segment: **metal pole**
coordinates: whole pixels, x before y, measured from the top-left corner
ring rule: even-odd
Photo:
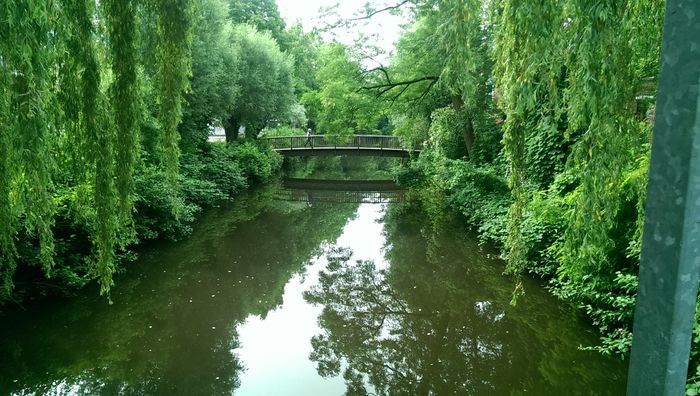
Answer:
[[[627,390],[628,395],[684,395],[700,267],[700,0],[667,0],[659,82],[646,209],[637,301],[634,320],[633,339]]]

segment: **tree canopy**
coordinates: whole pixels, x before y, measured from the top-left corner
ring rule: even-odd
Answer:
[[[268,32],[259,32],[250,26],[242,25],[236,28],[234,35],[239,51],[239,59],[242,71],[239,75],[236,83],[240,90],[240,99],[227,118],[225,125],[227,129],[227,139],[235,139],[239,126],[243,125],[254,134],[261,130],[271,121],[289,118],[291,107],[297,102],[294,94],[293,65],[292,59],[280,50],[278,44]]]

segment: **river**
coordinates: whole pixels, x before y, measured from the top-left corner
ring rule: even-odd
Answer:
[[[70,299],[48,299],[0,317],[0,395],[322,395],[540,395],[624,395],[626,372],[625,363],[581,348],[597,344],[596,334],[574,309],[549,295],[539,281],[525,280],[526,293],[516,306],[509,305],[514,280],[502,275],[504,267],[492,249],[480,245],[458,220],[446,214],[437,223],[414,201],[387,204],[290,202],[277,200],[274,187],[257,190],[225,207],[211,210],[196,225],[192,236],[180,242],[163,242],[141,249],[137,260],[127,265],[127,271],[117,277],[111,305],[91,287]]]

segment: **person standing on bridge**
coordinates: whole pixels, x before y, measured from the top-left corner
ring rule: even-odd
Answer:
[[[306,135],[307,139],[305,145],[310,145],[311,148],[313,148],[313,143],[311,135],[312,135],[312,129],[310,128],[308,128],[306,132]]]

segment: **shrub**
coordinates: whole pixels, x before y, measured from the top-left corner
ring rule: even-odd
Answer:
[[[281,168],[282,159],[280,155],[269,148],[260,144],[257,144],[250,141],[237,144],[232,149],[232,154],[249,180],[256,181],[265,181],[275,174]]]
[[[195,215],[202,209],[197,204],[185,202],[184,195],[173,194],[168,183],[164,171],[154,166],[143,166],[134,174],[135,188],[135,208],[134,223],[137,235],[141,239],[154,239],[158,237],[164,237],[176,239],[188,234],[191,230],[190,224],[194,221]]]
[[[492,167],[477,167],[466,161],[449,161],[444,168],[443,174],[439,179],[444,180],[448,197],[449,204],[463,214],[470,225],[479,230],[482,240],[495,242],[501,245],[505,242],[506,222],[506,217],[511,201],[510,191],[502,173]]]

